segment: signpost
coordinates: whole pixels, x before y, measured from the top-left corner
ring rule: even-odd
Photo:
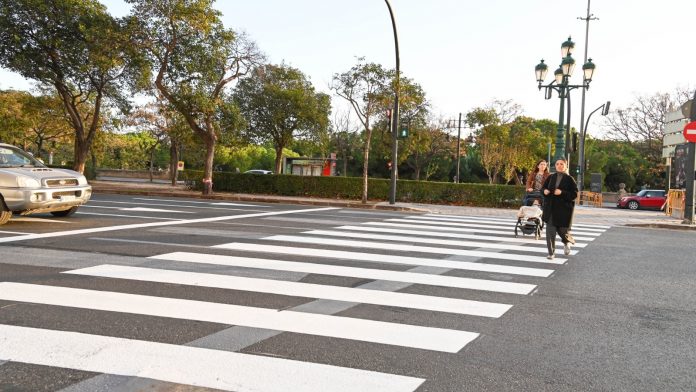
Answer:
[[[685,215],[684,224],[694,224],[694,197],[695,191],[694,187],[696,166],[695,162],[696,160],[696,91],[694,97],[688,104],[683,105],[682,110],[684,114],[688,116],[691,122],[684,127],[684,136],[688,142],[688,150],[686,168],[686,181],[685,204]]]

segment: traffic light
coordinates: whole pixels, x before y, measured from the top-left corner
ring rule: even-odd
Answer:
[[[391,113],[392,113],[391,109],[387,109],[386,112],[386,114],[388,126],[387,128],[388,132],[391,132],[392,126],[392,117]]]
[[[400,130],[399,135],[400,138],[407,138],[408,136],[408,128],[405,127]]]
[[[576,132],[572,133],[572,134],[570,150],[571,152],[575,152],[577,151],[578,141],[578,134],[579,133]]]

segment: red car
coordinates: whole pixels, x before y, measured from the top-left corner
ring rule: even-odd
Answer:
[[[665,190],[641,190],[635,195],[622,197],[617,203],[617,208],[627,208],[632,210],[636,210],[641,208],[662,209],[662,208],[666,200]]]

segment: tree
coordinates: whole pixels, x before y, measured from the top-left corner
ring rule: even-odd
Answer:
[[[367,203],[368,181],[368,171],[370,147],[372,135],[372,121],[381,107],[378,103],[386,101],[389,90],[390,73],[380,65],[373,63],[367,63],[361,58],[358,63],[348,71],[333,76],[331,88],[338,96],[348,101],[362,126],[364,135],[363,142],[363,183],[362,202]]]
[[[606,117],[604,129],[608,137],[614,140],[624,141],[634,145],[637,150],[656,165],[661,161],[662,147],[662,140],[664,136],[665,116],[668,112],[678,109],[680,105],[690,99],[693,90],[685,89],[677,89],[670,93],[658,93],[648,96],[638,96],[633,104],[626,108],[619,109],[612,112]]]
[[[343,163],[343,168],[342,172],[343,176],[348,176],[348,162],[354,159],[355,152],[361,144],[360,134],[350,121],[350,111],[337,111],[332,118],[329,137],[330,137],[329,148],[337,152],[339,157]]]
[[[241,132],[247,140],[260,144],[268,142],[272,143],[276,152],[275,163],[275,173],[281,173],[282,155],[283,149],[288,146],[297,138],[318,142],[322,134],[327,132],[329,122],[330,100],[328,95],[316,92],[310,81],[297,69],[284,65],[265,65],[255,69],[250,76],[239,83],[234,95],[234,101],[249,125]]]
[[[237,129],[223,128],[223,124],[238,125],[237,112],[226,97],[226,87],[245,75],[262,61],[263,57],[254,43],[244,35],[225,28],[220,19],[220,12],[212,8],[213,0],[126,0],[133,5],[132,21],[135,25],[135,46],[143,50],[148,57],[148,65],[153,71],[155,88],[184,119],[194,134],[202,141],[206,149],[203,182],[203,195],[212,193],[212,177],[215,146],[224,131],[233,132]]]
[[[404,142],[404,150],[401,155],[407,155],[406,163],[410,168],[414,170],[414,180],[420,180],[422,172],[424,174],[423,179],[427,181],[432,175],[440,169],[439,161],[446,156],[453,156],[456,160],[456,140],[452,140],[449,134],[444,131],[443,123],[432,122],[420,128],[410,130],[409,136]],[[460,154],[465,153],[463,149]]]
[[[109,106],[127,107],[127,101],[123,93],[127,82],[131,79],[134,62],[129,61],[138,57],[135,52],[129,53],[125,32],[121,24],[107,13],[105,7],[96,0],[71,0],[53,1],[31,0],[0,0],[0,65],[40,84],[54,88],[61,100],[66,114],[74,131],[74,169],[83,173],[91,145],[102,124],[104,113]]]

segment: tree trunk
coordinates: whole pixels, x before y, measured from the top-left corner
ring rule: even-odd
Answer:
[[[275,160],[275,171],[276,175],[281,173],[282,156],[282,152],[283,148],[281,147],[276,147],[275,150],[275,155],[276,153]]]
[[[347,177],[347,169],[348,159],[347,154],[344,154],[343,171],[343,176],[346,177]]]
[[[149,178],[151,183],[153,182],[153,178],[154,162],[154,156],[156,144],[155,147],[152,148],[150,152],[150,159],[149,174]]]
[[[368,191],[368,176],[369,156],[371,135],[372,131],[368,130],[366,133],[366,139],[364,149],[363,175],[363,182],[362,203],[365,204],[367,203]]]
[[[213,185],[212,180],[213,168],[214,154],[216,141],[214,135],[210,135],[205,138],[206,152],[205,166],[204,173],[203,184],[203,188],[202,195],[209,195],[213,193]]]
[[[78,172],[84,174],[87,157],[89,150],[89,146],[80,139],[76,138],[75,142],[74,153],[74,160],[73,169]]]

